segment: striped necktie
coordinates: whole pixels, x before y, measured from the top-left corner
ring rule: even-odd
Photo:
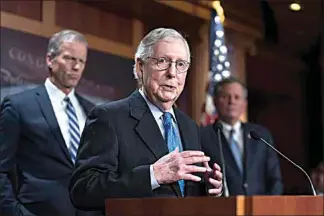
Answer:
[[[242,162],[243,162],[242,158],[242,154],[240,150],[237,142],[235,141],[234,136],[235,130],[233,129],[231,129],[229,139],[229,144],[233,155],[240,172],[243,174],[243,166]]]
[[[69,150],[70,155],[73,162],[74,164],[75,162],[80,139],[80,132],[78,120],[75,110],[68,96],[63,100],[67,103],[66,108],[66,112],[68,117],[69,129],[70,140],[69,141],[70,146],[68,150]]]
[[[180,137],[177,132],[176,128],[173,126],[172,121],[172,117],[171,113],[167,112],[166,111],[163,115],[163,124],[165,132],[165,139],[167,143],[169,151],[170,152],[174,151],[176,148],[177,147],[179,148],[179,152],[182,151],[182,145],[181,147]],[[182,196],[184,196],[184,192],[185,184],[184,180],[179,180],[178,182]]]

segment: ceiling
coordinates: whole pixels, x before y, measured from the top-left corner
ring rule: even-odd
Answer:
[[[276,31],[277,37],[277,43],[284,51],[296,56],[301,54],[301,53],[309,51],[310,47],[315,44],[317,39],[320,34],[324,34],[324,0],[299,0],[302,6],[302,10],[298,12],[294,12],[289,9],[289,5],[294,0],[222,0],[222,2],[226,16],[262,31],[266,29],[266,26],[269,26],[269,22],[264,22],[264,7],[260,6],[265,4],[269,7],[269,11],[273,14],[273,24],[270,16],[270,31]],[[194,1],[198,4],[211,7],[211,1],[198,0],[200,1]]]
[[[284,51],[297,56],[302,52],[307,52],[311,46],[315,44],[318,37],[321,33],[321,30],[324,26],[323,4],[324,0],[300,0],[302,6],[302,10],[298,12],[293,12],[289,10],[289,4],[294,0],[223,0],[225,14],[235,20],[243,22],[247,25],[260,29],[264,28],[264,23],[262,20],[261,2],[267,2],[270,8],[273,12],[274,17],[277,27],[277,32],[278,44]],[[133,1],[129,0],[119,1],[95,1],[77,0],[79,1],[104,10],[106,11],[120,14],[124,16],[137,17],[143,20],[147,23],[151,23],[157,25],[183,26],[184,29],[196,29],[204,21],[197,18],[171,8],[152,0],[139,0]],[[200,5],[210,9],[210,1],[204,0],[185,0]],[[168,10],[167,17],[164,13]]]
[[[277,22],[278,40],[278,44],[282,47],[287,51],[295,55],[299,55],[301,53],[309,51],[310,47],[315,44],[320,34],[324,34],[324,19],[323,9],[324,0],[301,0],[302,10],[298,12],[294,12],[290,11],[288,7],[292,0],[268,0],[269,5],[273,11],[275,18]]]
[[[156,1],[150,0],[113,0],[109,1],[105,0],[100,1],[76,0],[92,7],[100,8],[100,9],[110,13],[114,13],[124,17],[131,18],[136,18],[144,21],[144,29],[145,33],[153,28],[157,27],[166,26],[176,28],[180,31],[184,31],[193,34],[197,33],[197,28],[205,21],[186,13],[167,6]],[[178,29],[180,25],[183,29]]]

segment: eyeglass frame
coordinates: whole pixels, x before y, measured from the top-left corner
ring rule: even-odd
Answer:
[[[167,57],[160,57],[158,58],[152,57],[148,56],[150,57],[146,57],[146,59],[152,59],[156,61],[156,63],[155,63],[159,69],[159,70],[163,71],[161,70],[166,70],[170,68],[173,62],[174,64],[175,62],[175,67],[177,71],[178,74],[182,74],[187,72],[190,67],[190,62],[189,62],[185,60],[180,60],[172,61],[171,58]],[[177,69],[177,63],[179,62],[183,62],[188,65],[188,68],[184,71],[179,71],[178,67]],[[158,61],[159,63],[159,59],[164,59],[168,60],[169,66],[166,68],[162,68],[160,67]]]

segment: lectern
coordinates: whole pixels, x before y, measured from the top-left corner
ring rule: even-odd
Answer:
[[[289,215],[293,216],[298,215],[324,215],[324,196],[235,196],[227,198],[204,197],[180,198],[154,198],[132,199],[106,199],[106,216],[178,216],[205,216],[248,215]]]

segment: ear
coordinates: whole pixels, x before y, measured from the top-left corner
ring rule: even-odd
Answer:
[[[137,58],[136,61],[136,73],[138,77],[138,79],[142,79],[143,75],[143,70],[144,64],[142,60],[143,59]]]
[[[243,106],[244,108],[244,114],[247,110],[248,102],[246,98],[245,97]]]
[[[53,58],[54,57],[51,57],[48,53],[46,56],[46,63],[49,68],[52,68]]]

